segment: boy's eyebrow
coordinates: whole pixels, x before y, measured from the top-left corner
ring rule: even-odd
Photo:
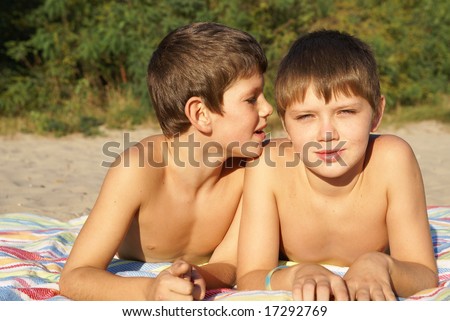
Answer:
[[[335,109],[350,108],[354,108],[361,107],[361,102],[356,102],[352,103],[345,103],[334,106]]]
[[[306,105],[303,103],[296,103],[298,104],[294,104],[288,108],[287,108],[286,112],[305,112],[317,110],[319,108],[323,108],[325,106],[322,105],[318,106],[314,105]],[[336,104],[333,103],[325,105],[328,108],[338,109],[349,108],[358,108],[362,105],[361,101],[351,101],[345,102],[344,100],[344,102]],[[297,107],[302,106],[301,109]]]

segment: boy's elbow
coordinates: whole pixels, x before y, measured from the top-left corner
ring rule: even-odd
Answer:
[[[238,290],[245,291],[256,290],[250,284],[248,274],[240,276],[237,276],[236,282],[236,286]]]
[[[223,288],[233,288],[236,283],[236,268],[233,264],[225,263],[211,262],[203,266],[197,268],[204,279],[208,290],[212,289]]]
[[[59,283],[59,287],[60,293],[63,297],[64,296],[68,297],[67,293],[69,293],[70,283],[68,280],[70,278],[69,274],[71,273],[69,272],[65,272],[64,269],[60,276]]]
[[[439,283],[439,280],[438,273],[430,269],[427,269],[427,274],[423,274],[421,278],[422,281],[419,288],[416,288],[413,292],[415,293],[408,293],[405,297],[409,296],[414,295],[420,292],[428,289],[432,289],[438,287]]]
[[[72,289],[74,284],[76,284],[73,279],[74,279],[74,270],[71,270],[63,269],[62,274],[61,272],[60,278],[58,283],[59,285],[60,295],[67,297],[72,297],[71,293],[73,289]]]
[[[236,286],[237,290],[248,290],[245,285],[245,282],[241,279],[243,278],[237,278],[236,282]]]
[[[430,270],[430,288],[437,287],[439,284],[439,276],[437,271]]]
[[[421,279],[422,281],[420,287],[413,292],[417,292],[416,293],[427,289],[436,288],[439,284],[439,277],[437,271],[435,271],[429,268],[426,268],[427,272],[422,274]]]
[[[70,295],[68,295],[69,291],[68,284],[66,280],[66,278],[61,276],[59,282],[59,291],[61,296],[70,297]]]
[[[426,266],[426,274],[425,272],[422,278],[423,279],[425,284],[424,284],[426,288],[433,288],[438,286],[439,284],[439,276],[437,266]]]

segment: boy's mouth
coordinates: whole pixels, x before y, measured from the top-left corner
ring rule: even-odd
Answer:
[[[317,151],[316,153],[321,160],[328,162],[334,162],[341,158],[341,154],[343,151],[343,149],[339,149],[337,150],[327,150]]]
[[[264,130],[266,128],[267,124],[263,124],[262,126],[256,129],[254,133],[256,134],[260,134],[265,133]]]
[[[263,129],[259,129],[261,130],[257,130],[254,132],[254,136],[255,134],[261,141],[265,140],[266,136],[266,134]]]

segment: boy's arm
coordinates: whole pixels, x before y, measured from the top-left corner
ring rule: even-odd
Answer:
[[[395,165],[391,169],[391,176],[388,191],[388,203],[387,224],[391,256],[393,260],[390,271],[394,290],[400,297],[407,297],[421,290],[437,286],[437,270],[426,207],[425,195],[421,172],[413,151],[407,143],[397,137],[388,137],[393,140],[392,145],[387,149],[396,151],[391,160]]]
[[[141,196],[136,190],[138,184],[135,180],[138,170],[130,166],[123,166],[123,164],[116,164],[117,166],[110,168],[106,176],[94,208],[89,215],[76,240],[62,273],[60,282],[61,294],[76,300],[109,300],[131,298],[143,293],[143,285],[148,285],[149,281],[141,279],[127,279],[111,274],[105,270],[115,254],[122,240],[128,229],[132,219],[139,206]],[[135,291],[127,291],[132,287]]]
[[[258,166],[251,162],[246,169],[245,176],[243,210],[239,238],[237,281],[239,290],[263,290],[269,288],[275,290],[291,290],[294,300],[315,300],[313,299],[329,300],[332,294],[338,300],[348,300],[346,287],[342,278],[334,274],[325,268],[316,264],[300,263],[288,268],[284,268],[273,273],[266,284],[266,277],[271,270],[278,266],[279,262],[280,240],[280,223],[275,190],[279,190],[282,183],[276,172],[278,166],[286,166],[286,158],[280,165],[275,163],[271,166],[265,163],[264,153],[259,159]]]
[[[241,198],[231,225],[222,241],[215,250],[209,261],[209,263],[203,266],[197,267],[200,273],[205,280],[207,289],[226,288],[230,288],[234,286],[236,281],[237,248],[238,244],[238,237],[242,208],[242,198]]]
[[[135,300],[156,299],[167,294],[155,293],[157,282],[162,283],[167,287],[179,287],[181,292],[189,290],[183,287],[191,287],[190,282],[185,282],[176,275],[180,270],[187,268],[183,265],[170,273],[162,273],[158,280],[150,278],[127,278],[114,275],[105,270],[115,254],[131,222],[141,203],[143,190],[139,182],[142,181],[143,169],[138,166],[133,166],[133,160],[139,151],[132,148],[130,152],[131,159],[130,166],[119,165],[111,168],[106,176],[98,198],[94,207],[76,240],[61,276],[60,283],[61,294],[75,300]],[[181,300],[181,295],[175,297]]]
[[[275,196],[273,192],[273,185],[277,179],[274,174],[274,169],[265,164],[265,153],[269,151],[266,149],[259,159],[248,163],[245,172],[243,199],[243,208],[239,234],[237,281],[238,290],[253,290],[265,288],[265,277],[269,271],[278,265],[280,240],[280,226]]]
[[[366,259],[378,261],[387,269],[389,280],[394,291],[399,297],[408,297],[421,290],[437,286],[437,271],[427,214],[423,183],[418,163],[411,148],[406,142],[395,136],[381,136],[376,147],[375,153],[380,152],[383,168],[379,168],[388,180],[387,185],[387,193],[388,207],[386,221],[389,239],[390,256],[379,253],[367,254]],[[354,286],[350,283],[349,292],[354,296]]]

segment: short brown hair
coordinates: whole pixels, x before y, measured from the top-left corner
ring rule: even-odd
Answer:
[[[303,102],[309,85],[313,85],[316,95],[324,98],[327,104],[333,95],[340,94],[348,95],[352,94],[365,98],[369,103],[377,116],[381,94],[376,61],[370,47],[359,39],[346,33],[333,30],[319,30],[308,34],[296,40],[280,64],[275,85],[275,90],[278,113],[283,120],[287,107],[297,102]]]
[[[147,83],[152,102],[163,133],[168,137],[185,132],[191,124],[184,111],[185,103],[193,96],[201,97],[208,108],[216,113],[222,113],[223,93],[237,80],[250,77],[257,73],[265,73],[267,66],[267,59],[259,43],[248,33],[216,23],[208,22],[196,23],[178,28],[167,35],[161,42],[150,59],[147,72]]]

